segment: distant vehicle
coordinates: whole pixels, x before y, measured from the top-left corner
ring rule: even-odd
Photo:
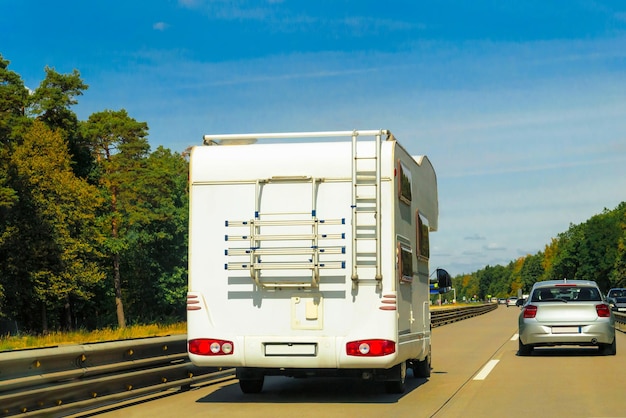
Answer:
[[[505,298],[499,298],[498,300],[498,304],[505,304],[507,303],[507,299]]]
[[[508,307],[512,306],[516,306],[518,298],[513,296],[512,296],[508,298],[507,298],[506,302],[506,306]]]
[[[626,312],[626,288],[614,288],[610,289],[607,295],[607,300],[613,311],[618,312]]]
[[[535,347],[568,345],[587,346],[597,346],[601,355],[616,355],[616,343],[614,323],[614,317],[608,303],[604,299],[595,281],[570,280],[540,281],[535,283],[530,294],[530,300],[522,309],[518,320],[519,328],[519,356],[530,355]]]
[[[528,298],[521,298],[517,299],[517,300],[515,305],[518,306],[523,306],[525,303],[527,299]]]

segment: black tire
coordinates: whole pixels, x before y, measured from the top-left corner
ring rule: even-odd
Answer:
[[[519,347],[518,350],[518,356],[527,356],[531,354],[533,350],[533,347],[522,343],[521,339],[518,338]]]
[[[385,381],[385,388],[387,393],[400,394],[405,392],[406,368],[407,370],[406,361],[403,362],[393,367],[390,371],[390,375],[389,380]]]
[[[599,347],[600,354],[603,355],[608,356],[612,356],[616,355],[616,338],[614,338],[613,342],[610,344],[604,344]]]
[[[239,382],[240,388],[243,393],[249,394],[260,393],[262,389],[264,382],[264,378],[262,375],[260,378],[248,379],[240,379]]]
[[[413,370],[414,377],[419,378],[429,378],[431,374],[431,369],[430,356],[422,361],[418,361],[414,363]]]
[[[429,378],[431,374],[431,352],[429,346],[429,351],[425,359],[421,361],[415,360],[411,362],[411,366],[413,371],[414,378]]]

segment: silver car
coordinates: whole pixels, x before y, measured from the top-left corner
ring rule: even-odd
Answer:
[[[519,349],[518,354],[522,356],[531,354],[534,347],[545,346],[575,345],[582,346],[598,346],[600,354],[609,355],[616,355],[616,344],[613,312],[604,299],[595,281],[566,280],[536,282],[530,293],[530,299],[522,309],[519,318]]]

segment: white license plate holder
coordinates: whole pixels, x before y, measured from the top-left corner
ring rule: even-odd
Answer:
[[[317,344],[311,343],[265,343],[265,356],[316,356],[317,352]]]
[[[553,334],[577,334],[581,332],[581,327],[579,326],[556,326],[551,328],[552,335]]]

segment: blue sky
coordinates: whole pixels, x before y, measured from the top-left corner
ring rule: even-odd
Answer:
[[[40,85],[46,64],[62,74],[77,69],[89,87],[74,109],[82,120],[97,111],[126,109],[132,118],[149,123],[151,148],[161,145],[179,152],[200,143],[203,133],[226,133],[371,129],[389,129],[412,154],[428,154],[438,174],[440,207],[439,231],[431,235],[431,267],[446,267],[453,275],[472,272],[487,265],[505,264],[521,256],[542,250],[553,236],[626,199],[626,2],[614,0],[438,1],[220,1],[216,0],[88,1],[0,0],[0,52],[31,89]]]

